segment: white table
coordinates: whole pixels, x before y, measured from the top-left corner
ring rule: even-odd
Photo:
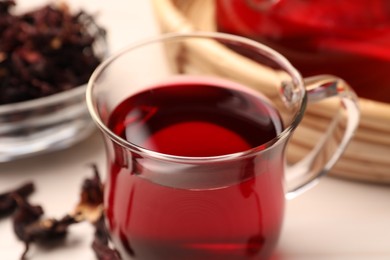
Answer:
[[[280,242],[273,260],[323,260],[390,260],[390,187],[353,182],[325,176],[317,187],[287,203],[286,219]],[[82,180],[93,173],[88,166],[92,161],[97,163],[103,173],[105,166],[105,157],[100,135],[97,131],[92,136],[71,148],[61,151],[7,163],[0,164],[0,192],[29,180],[36,182],[37,190],[31,198],[32,203],[42,204],[46,211],[47,216],[60,217],[68,210],[72,209],[78,200],[78,194]],[[158,34],[152,14],[150,3],[144,0],[117,0],[113,1],[95,0],[68,0],[72,7],[82,6],[89,11],[99,14],[98,21],[108,29],[111,51],[116,51],[139,39]],[[35,260],[55,259],[62,260],[74,259],[91,260],[96,259],[90,247],[93,231],[89,224],[81,224],[71,228],[65,247],[54,248],[43,251],[33,246],[29,255]],[[9,260],[18,259],[24,247],[14,236],[10,219],[2,219],[0,223],[0,259]],[[42,0],[18,0],[21,5],[37,5],[47,2]]]

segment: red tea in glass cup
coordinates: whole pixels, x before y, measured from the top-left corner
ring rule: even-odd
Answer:
[[[386,0],[346,0],[340,1],[318,0],[313,1],[291,0],[216,0],[215,17],[218,31],[240,35],[259,41],[284,55],[300,72],[304,76],[310,76],[322,73],[332,74],[341,77],[351,85],[359,96],[383,102],[390,102],[390,79],[388,75],[390,68],[390,2]]]
[[[320,76],[303,79],[287,60],[274,51],[254,41],[237,36],[215,33],[180,33],[165,35],[136,44],[105,61],[92,75],[87,92],[87,102],[91,115],[103,133],[107,151],[108,173],[105,189],[105,206],[106,222],[114,243],[124,259],[268,259],[277,243],[284,217],[285,200],[296,195],[312,184],[332,167],[345,148],[358,124],[359,112],[354,94],[343,81],[332,76]],[[342,137],[336,146],[326,146],[332,139],[332,128],[328,131],[313,153],[297,164],[287,165],[284,153],[290,137],[302,118],[308,100],[317,101],[331,97],[340,99],[340,109],[346,113]]]

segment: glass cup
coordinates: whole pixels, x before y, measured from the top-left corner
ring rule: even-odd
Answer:
[[[124,259],[267,259],[275,248],[283,222],[285,202],[310,187],[335,164],[353,135],[360,119],[356,96],[343,80],[330,75],[323,75],[302,79],[297,70],[281,55],[264,45],[242,37],[219,33],[168,33],[167,34],[135,44],[106,60],[92,75],[87,90],[87,104],[93,119],[103,134],[106,148],[108,172],[105,188],[105,206],[106,222],[114,243]],[[297,162],[291,163],[286,156],[289,141],[303,117],[308,102],[329,102],[338,106],[329,110],[335,114],[327,129],[308,155]]]

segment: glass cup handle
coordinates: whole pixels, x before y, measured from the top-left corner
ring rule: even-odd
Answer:
[[[328,106],[319,106],[320,112],[324,114],[328,117],[332,117],[332,121],[328,125],[327,129],[311,151],[303,158],[292,165],[288,165],[286,172],[287,189],[286,198],[290,199],[295,197],[315,185],[321,176],[325,175],[334,165],[341,156],[347,146],[359,124],[360,113],[357,96],[344,80],[331,75],[317,75],[319,76],[308,77],[303,80],[306,87],[308,102],[313,103],[326,99]],[[338,104],[342,103],[337,111],[332,111],[335,106],[335,100]],[[342,135],[340,133],[340,128],[344,129]]]

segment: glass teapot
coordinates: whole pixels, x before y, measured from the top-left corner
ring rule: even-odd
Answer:
[[[323,0],[216,0],[216,23],[219,31],[241,35],[262,42],[284,55],[305,77],[320,74],[333,74],[346,80],[355,90],[360,97],[390,103],[390,0],[339,0],[335,1]]]

